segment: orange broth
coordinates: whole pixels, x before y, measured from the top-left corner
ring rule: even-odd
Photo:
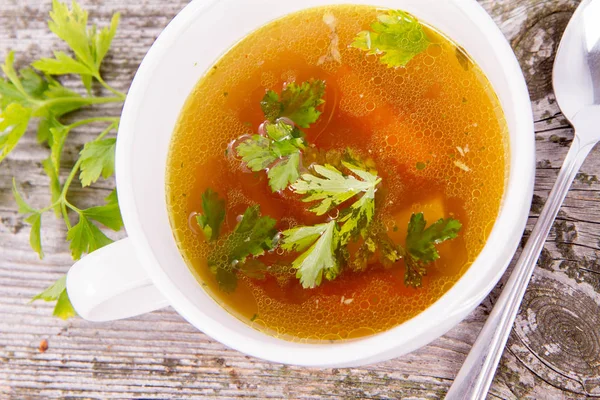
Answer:
[[[168,202],[174,235],[184,258],[207,292],[229,312],[257,329],[288,340],[315,341],[357,338],[388,330],[422,312],[449,290],[471,265],[484,246],[499,211],[508,165],[508,144],[505,119],[497,97],[484,74],[457,45],[431,27],[424,26],[431,45],[402,68],[387,68],[377,57],[349,46],[358,32],[367,29],[382,11],[373,7],[348,5],[315,8],[292,14],[258,29],[229,50],[201,79],[189,97],[173,134],[167,171]],[[270,274],[263,281],[241,275],[234,293],[223,292],[206,264],[209,248],[199,230],[190,225],[190,216],[201,211],[201,194],[210,187],[228,202],[223,232],[230,232],[248,205],[260,204],[262,214],[278,220],[278,230],[327,221],[308,212],[308,205],[288,189],[280,193],[271,193],[265,172],[249,173],[238,160],[225,154],[229,144],[244,134],[255,134],[265,118],[259,104],[268,89],[280,93],[284,84],[321,78],[327,83],[323,113],[317,123],[305,130],[307,141],[323,151],[351,148],[374,159],[382,181],[377,208],[394,242],[404,245],[409,218],[413,212],[423,212],[428,223],[451,216],[464,224],[458,238],[438,246],[441,258],[429,266],[421,288],[408,288],[404,283],[404,262],[400,261],[390,269],[376,264],[362,273],[345,268],[341,276],[314,289],[303,289],[291,268],[286,273]],[[341,63],[331,58],[326,60],[333,34],[338,34]],[[260,258],[266,264],[291,260],[277,251]],[[335,31],[323,19],[335,17]]]

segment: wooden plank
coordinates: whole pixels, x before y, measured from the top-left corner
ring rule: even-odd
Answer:
[[[41,171],[41,163],[48,151],[37,144],[33,135],[28,135],[0,168],[0,398],[74,397],[111,398],[291,398],[314,399],[363,398],[402,398],[439,399],[445,394],[484,322],[502,285],[460,325],[427,347],[405,357],[366,368],[317,370],[282,366],[247,357],[204,336],[169,308],[125,321],[95,324],[76,319],[65,322],[52,318],[50,305],[28,303],[30,298],[66,271],[71,262],[63,224],[51,216],[44,218],[43,240],[47,257],[41,262],[28,246],[29,229],[17,213],[10,189],[13,175],[30,203],[41,206],[49,201],[48,180]],[[600,151],[594,150],[568,196],[527,295],[497,375],[489,398],[512,399],[575,399],[600,395],[600,292],[598,254],[600,247],[600,183],[594,173],[600,166]],[[538,162],[536,193],[528,230],[532,227],[552,186],[574,133],[561,115],[552,95],[550,68],[563,30],[579,0],[481,0],[512,44],[526,73],[535,112]],[[105,68],[107,80],[120,90],[126,90],[145,52],[168,21],[186,4],[186,0],[125,2],[114,0],[82,0],[92,20],[106,21],[115,10],[122,12],[122,23]],[[17,51],[17,65],[25,65],[60,45],[45,26],[51,1],[27,0],[5,0],[0,3],[0,58],[11,48]],[[69,142],[62,170],[64,176],[69,171],[83,143],[93,137],[96,129],[86,127],[75,132]],[[83,205],[97,204],[114,186],[113,181],[101,182],[91,190],[73,190],[74,201]],[[84,111],[81,115],[119,115],[119,107],[107,107],[101,111]],[[41,339],[48,339],[49,348],[44,354],[37,351]],[[81,90],[81,84],[73,79],[66,83]]]

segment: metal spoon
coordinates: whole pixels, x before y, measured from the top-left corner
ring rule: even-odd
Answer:
[[[556,99],[563,113],[575,129],[575,136],[558,178],[534,229],[501,295],[447,395],[445,400],[477,400],[484,399],[489,389],[525,292],[546,239],[573,180],[590,151],[600,139],[600,23],[600,0],[583,0],[571,20],[563,36],[554,65],[553,81]]]

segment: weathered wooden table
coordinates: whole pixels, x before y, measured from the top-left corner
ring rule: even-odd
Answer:
[[[185,398],[205,396],[219,398],[443,398],[492,306],[498,289],[460,325],[430,345],[408,356],[367,368],[315,370],[278,365],[251,358],[227,348],[200,333],[170,309],[122,321],[95,325],[76,318],[65,322],[51,317],[51,306],[42,303],[28,304],[29,299],[64,273],[71,263],[63,224],[50,216],[44,219],[43,239],[47,256],[42,262],[29,248],[29,229],[18,214],[10,189],[13,175],[20,183],[20,188],[33,205],[47,204],[49,196],[48,181],[40,166],[47,153],[30,133],[0,168],[0,398],[70,397],[115,398]],[[600,151],[595,150],[578,177],[557,220],[527,294],[491,390],[490,398],[515,399],[576,399],[600,395],[600,268],[596,258],[600,248],[600,183],[594,173],[600,169]],[[555,104],[551,82],[551,66],[562,33],[579,0],[480,0],[481,4],[491,13],[515,49],[527,77],[536,121],[537,169],[536,193],[530,219],[531,228],[550,190],[574,134]],[[126,2],[119,0],[82,0],[94,20],[105,22],[114,11],[122,11],[122,23],[105,67],[107,80],[125,92],[142,58],[158,34],[187,1],[146,0]],[[59,43],[45,26],[51,0],[0,0],[0,58],[15,48],[19,67],[40,56],[47,56]],[[83,143],[91,138],[94,131],[82,129],[72,135],[62,170],[67,175]],[[73,196],[78,203],[91,204],[108,194],[114,183],[102,181],[91,190],[73,189]],[[47,340],[50,348],[43,354],[37,349],[43,338]],[[103,111],[117,116],[121,110],[107,107]]]

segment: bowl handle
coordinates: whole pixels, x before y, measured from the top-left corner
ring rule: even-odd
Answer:
[[[69,297],[77,313],[86,320],[100,322],[122,319],[153,311],[167,306],[168,302],[159,290],[155,287],[136,257],[136,252],[130,239],[126,238],[99,249],[77,262],[68,272],[66,286]]]

